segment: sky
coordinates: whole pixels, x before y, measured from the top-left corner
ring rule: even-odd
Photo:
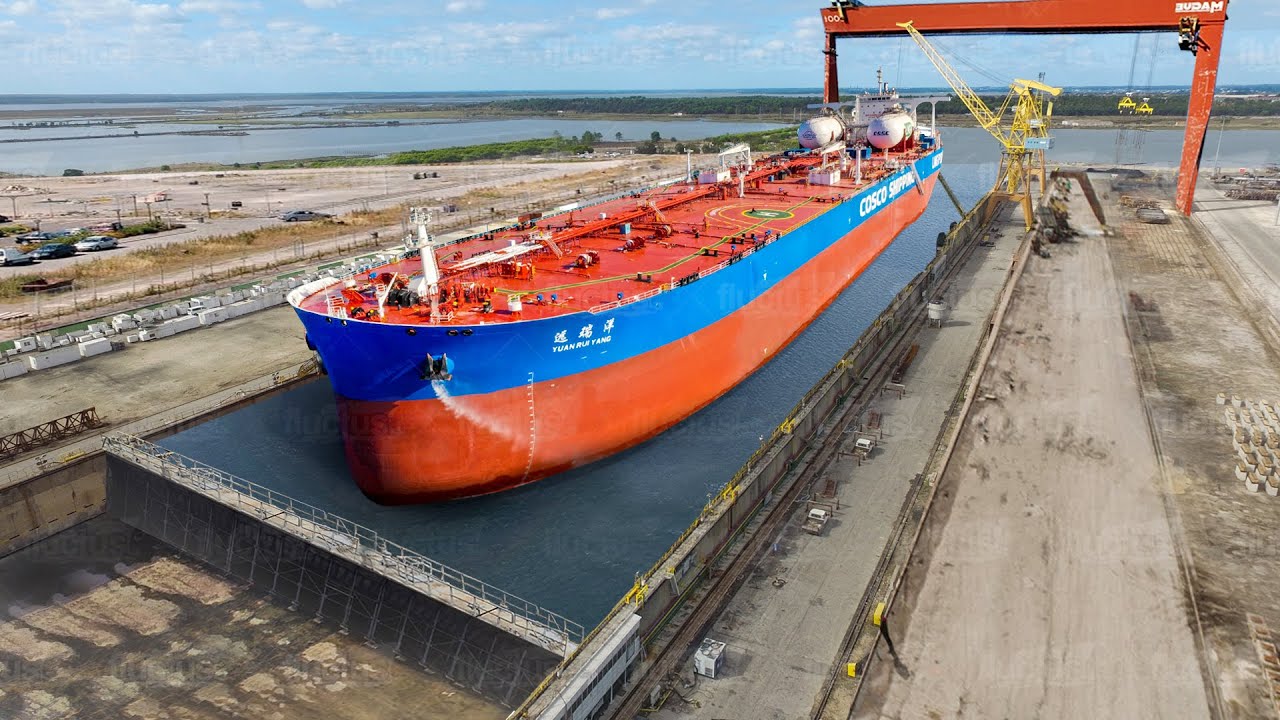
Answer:
[[[600,0],[599,4],[557,0],[0,0],[0,93],[170,93],[527,90],[595,90],[820,87],[822,80],[822,29],[819,0]],[[1126,85],[1134,49],[1134,35],[1103,36],[955,36],[942,39],[941,47],[972,86],[993,85],[1046,72],[1046,81],[1063,86]],[[1220,84],[1280,83],[1280,0],[1232,0]],[[841,40],[840,57],[842,86],[870,86],[877,66],[884,66],[887,81],[901,87],[938,87],[940,78],[913,44],[903,39]],[[1175,34],[1142,36],[1134,85],[1189,85],[1193,58],[1177,50]]]

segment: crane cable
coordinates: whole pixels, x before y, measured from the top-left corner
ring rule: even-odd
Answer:
[[[960,52],[935,37],[930,37],[929,42],[942,51],[944,55],[1002,87],[1008,88],[1009,81],[1007,77],[969,59],[966,53]]]
[[[1134,91],[1134,83],[1141,39],[1141,34],[1135,34],[1134,41],[1134,45],[1126,88],[1128,92]]]

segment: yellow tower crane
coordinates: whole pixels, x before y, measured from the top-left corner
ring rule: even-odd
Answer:
[[[1018,203],[1022,207],[1027,230],[1032,227],[1034,220],[1031,198],[1031,179],[1037,175],[1041,193],[1045,193],[1047,176],[1044,151],[1052,147],[1049,125],[1052,111],[1052,101],[1045,103],[1044,96],[1057,97],[1062,89],[1031,80],[1015,79],[1010,86],[1010,93],[995,112],[968,86],[958,73],[909,21],[897,25],[906,30],[976,119],[980,127],[992,135],[1003,147],[1000,166],[994,191],[997,197]],[[1013,113],[1006,124],[1005,117],[1011,108]]]

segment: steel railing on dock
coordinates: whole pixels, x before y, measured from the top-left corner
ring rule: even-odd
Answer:
[[[104,438],[103,448],[109,453],[247,515],[276,526],[315,545],[388,576],[407,586],[484,619],[562,656],[571,653],[583,639],[583,626],[562,616],[382,537],[378,532],[327,511],[133,436],[117,434]]]

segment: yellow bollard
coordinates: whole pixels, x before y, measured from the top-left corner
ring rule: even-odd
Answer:
[[[879,602],[876,607],[873,614],[873,624],[878,627],[882,625],[883,617],[886,606],[885,602]]]
[[[850,678],[855,678],[857,675],[857,668],[856,663],[851,662],[847,664],[847,673]]]

